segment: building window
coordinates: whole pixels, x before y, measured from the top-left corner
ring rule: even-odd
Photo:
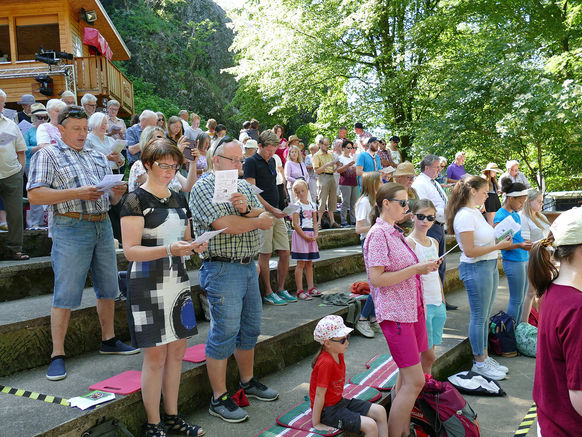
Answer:
[[[83,55],[83,50],[82,43],[81,39],[77,34],[73,33],[72,36],[74,52],[75,57],[82,57]]]
[[[10,43],[9,24],[7,18],[0,18],[0,62],[10,62]]]
[[[60,39],[58,22],[58,18],[55,14],[54,16],[42,16],[20,17],[16,17],[16,40],[18,61],[35,60],[35,54],[39,52],[41,47],[46,51],[51,50],[60,51]]]

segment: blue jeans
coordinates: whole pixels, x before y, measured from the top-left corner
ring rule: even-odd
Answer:
[[[52,307],[71,309],[80,305],[88,270],[91,270],[94,290],[98,299],[114,299],[119,293],[117,274],[117,264],[112,227],[108,217],[100,222],[91,222],[58,215],[54,214],[51,225],[52,239],[51,261],[54,273],[54,293]]]
[[[488,334],[488,324],[499,280],[499,273],[497,267],[497,259],[480,261],[475,263],[467,263],[461,262],[459,266],[459,275],[464,284],[467,291],[470,308],[469,338],[474,356],[482,356],[486,353]]]
[[[517,324],[519,323],[523,309],[523,304],[529,283],[527,275],[527,270],[528,262],[526,261],[521,262],[515,261],[503,260],[503,268],[507,278],[510,296],[507,310],[507,314],[514,318]]]
[[[234,353],[235,349],[246,350],[252,350],[255,346],[261,330],[262,304],[255,262],[244,264],[205,261],[201,267],[199,276],[201,288],[206,291],[207,299],[209,304],[211,320],[206,347],[206,355],[217,360],[223,360],[228,358]]]

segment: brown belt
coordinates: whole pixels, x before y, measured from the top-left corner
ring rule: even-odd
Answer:
[[[107,213],[95,214],[87,214],[75,212],[68,212],[66,213],[55,213],[58,215],[76,219],[81,220],[85,220],[91,222],[98,222],[102,221],[106,219],[108,215]]]

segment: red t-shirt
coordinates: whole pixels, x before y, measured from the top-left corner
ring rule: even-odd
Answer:
[[[279,147],[275,152],[281,159],[283,167],[284,167],[286,162],[287,154],[285,154],[285,151],[289,151],[287,147],[283,148]]]
[[[313,369],[310,382],[310,392],[311,408],[313,405],[317,387],[323,387],[327,388],[324,403],[324,407],[335,405],[341,400],[344,386],[346,369],[343,354],[339,354],[339,365],[334,359],[325,349],[320,355]]]
[[[548,289],[542,299],[538,329],[537,350],[535,378],[533,392],[533,398],[538,408],[538,419],[543,436],[551,437],[570,436],[576,435],[582,428],[582,416],[577,413],[571,404],[568,390],[582,390],[582,291],[572,287],[553,284]]]

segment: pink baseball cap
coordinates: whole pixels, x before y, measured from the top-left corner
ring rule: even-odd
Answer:
[[[314,340],[322,344],[327,340],[338,337],[344,337],[352,332],[354,329],[346,327],[342,318],[337,315],[328,315],[321,319],[318,323],[314,331]]]

